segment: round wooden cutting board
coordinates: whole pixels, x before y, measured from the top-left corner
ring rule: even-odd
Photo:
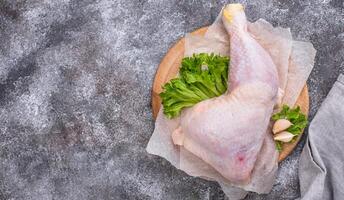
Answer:
[[[161,106],[161,100],[159,95],[162,91],[162,86],[171,79],[177,76],[182,59],[184,55],[184,43],[186,39],[182,38],[173,46],[169,50],[165,56],[162,60],[157,70],[154,80],[152,92],[152,103],[153,115],[155,119]],[[308,115],[309,107],[309,97],[307,85],[305,85],[296,103],[296,105],[300,106],[302,112]],[[294,143],[287,143],[283,144],[283,149],[279,156],[279,162],[285,159],[293,150],[296,146],[300,139],[302,134],[300,134],[297,139]],[[205,27],[198,29],[191,34],[198,35],[204,35],[208,27]]]

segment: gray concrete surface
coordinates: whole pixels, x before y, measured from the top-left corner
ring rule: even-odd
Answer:
[[[163,159],[147,154],[144,149],[154,128],[150,103],[150,94],[153,77],[160,60],[171,45],[184,34],[202,26],[211,24],[226,1],[130,0],[59,0],[29,0],[25,1],[0,0],[0,189],[0,199],[148,199],[224,199],[224,195],[216,183],[190,177],[173,167]],[[314,115],[339,74],[344,72],[344,6],[342,0],[277,0],[273,1],[256,0],[244,1],[249,19],[254,20],[262,17],[275,25],[290,27],[295,38],[312,42],[317,50],[316,65],[308,82],[311,99],[310,120]],[[250,194],[246,199],[294,199],[299,196],[297,172],[298,160],[305,137],[296,150],[281,164],[275,185],[271,193],[267,195]]]

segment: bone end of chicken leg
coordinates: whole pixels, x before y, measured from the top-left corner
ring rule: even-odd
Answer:
[[[223,10],[223,16],[228,22],[232,22],[234,17],[236,14],[244,11],[244,8],[242,4],[236,3],[238,4],[230,4],[226,5],[224,9]]]

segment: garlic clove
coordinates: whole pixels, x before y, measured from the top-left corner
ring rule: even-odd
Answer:
[[[275,135],[277,133],[283,131],[290,127],[292,124],[289,120],[285,119],[280,119],[278,120],[274,123],[273,128],[272,130]]]
[[[282,131],[284,132],[281,132],[277,134],[274,136],[274,140],[285,142],[289,142],[293,139],[294,135],[291,133],[286,131]]]

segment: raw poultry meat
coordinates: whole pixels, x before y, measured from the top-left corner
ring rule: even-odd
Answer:
[[[247,31],[247,22],[243,7],[239,4],[230,4],[223,9],[222,21],[230,37],[230,69],[229,88],[226,94],[219,97],[201,102],[183,112],[181,117],[180,126],[173,132],[172,136],[174,141],[209,164],[214,168],[224,177],[234,183],[244,184],[249,182],[257,157],[267,133],[267,129],[274,106],[276,104],[278,91],[278,77],[277,70],[270,56],[256,41]]]

